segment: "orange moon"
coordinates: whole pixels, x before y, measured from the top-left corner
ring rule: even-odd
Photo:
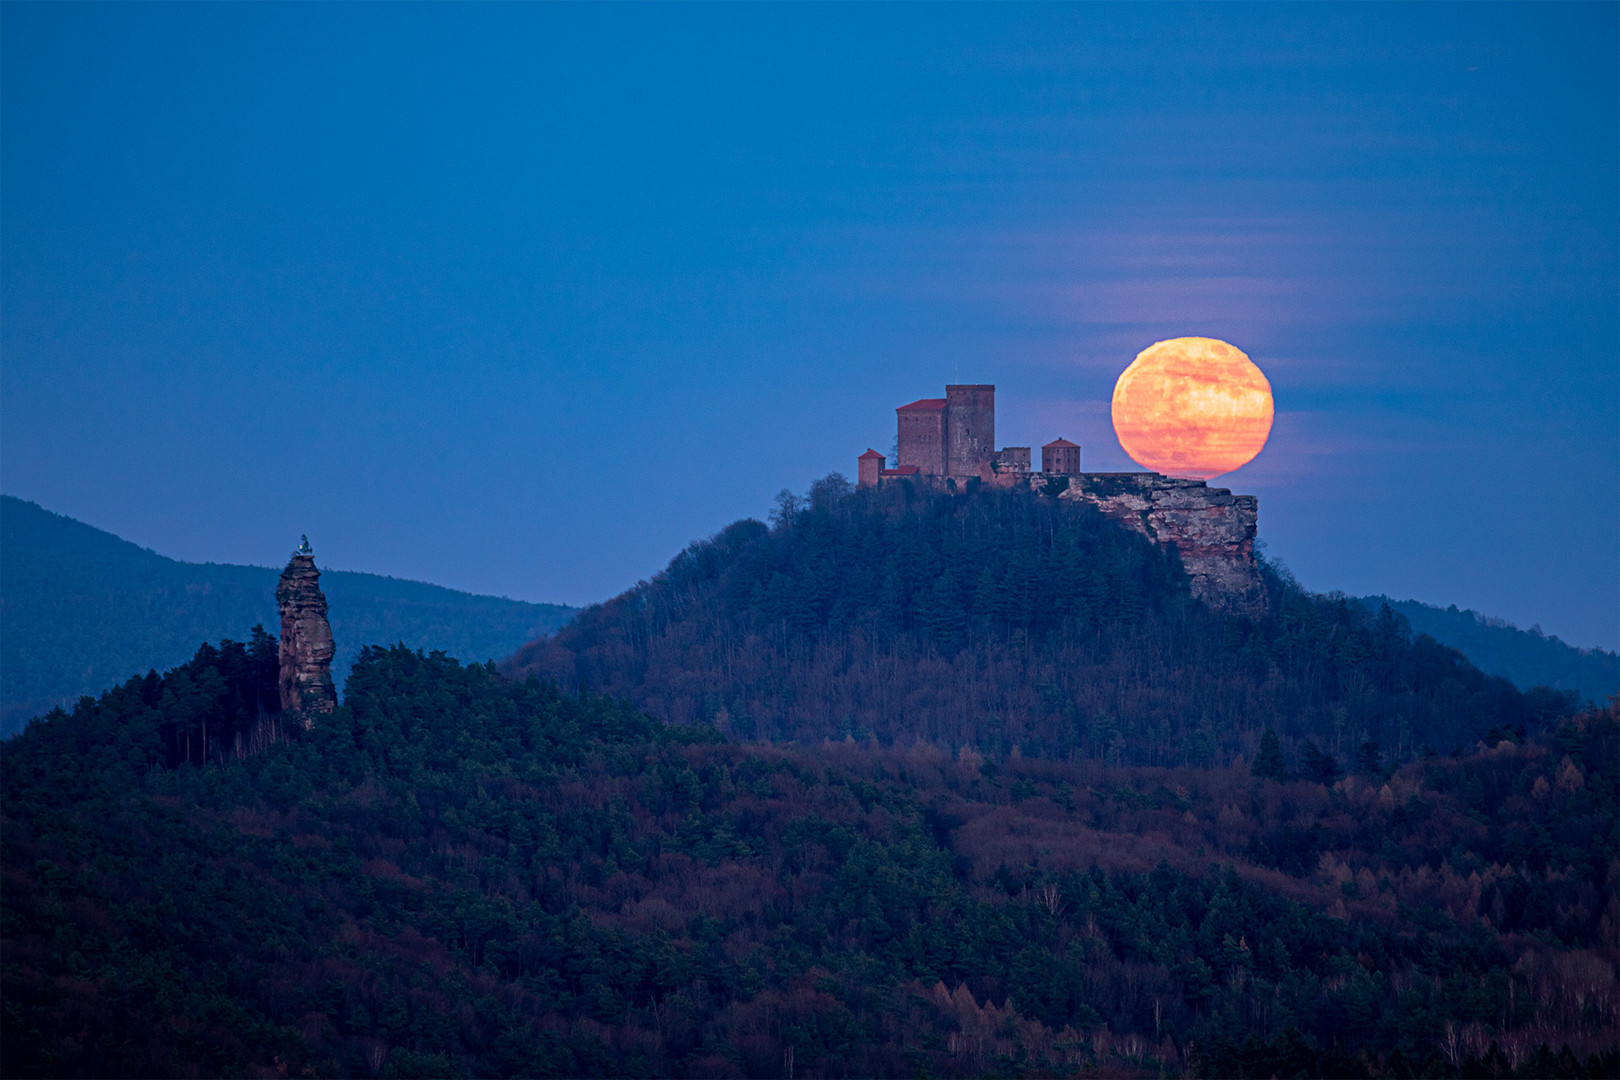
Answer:
[[[1274,408],[1270,384],[1258,367],[1239,349],[1215,338],[1185,337],[1159,342],[1141,352],[1117,380],[1112,399],[1112,422],[1120,444],[1132,459],[1149,469],[1172,476],[1206,479],[1234,470],[1253,459],[1265,445],[1273,422]]]

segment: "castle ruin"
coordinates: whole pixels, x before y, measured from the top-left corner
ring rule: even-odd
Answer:
[[[897,459],[890,469],[885,456],[870,448],[857,459],[857,486],[865,488],[903,480],[954,492],[966,491],[978,485],[1027,489],[1042,495],[1088,503],[1115,521],[1161,545],[1173,545],[1189,575],[1192,594],[1214,607],[1249,615],[1262,614],[1267,604],[1254,553],[1258,514],[1258,498],[1208,486],[1205,481],[1171,477],[1152,472],[1083,473],[1080,446],[1059,437],[1041,448],[1041,470],[1032,472],[1030,447],[995,447],[994,385],[947,385],[945,398],[922,399],[897,408]]]

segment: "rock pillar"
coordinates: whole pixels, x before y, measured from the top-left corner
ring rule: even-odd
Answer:
[[[296,718],[308,730],[317,717],[332,712],[336,705],[336,693],[330,670],[334,652],[334,643],[327,617],[327,602],[318,585],[319,573],[307,544],[294,554],[281,576],[276,594],[280,611],[279,676],[280,699],[283,712]]]

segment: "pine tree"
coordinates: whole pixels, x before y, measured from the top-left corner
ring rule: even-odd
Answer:
[[[1251,771],[1255,777],[1280,781],[1287,780],[1286,764],[1282,755],[1278,738],[1273,728],[1268,724],[1263,735],[1258,753],[1252,765]]]
[[[918,609],[916,619],[918,625],[940,652],[952,656],[965,640],[968,617],[962,607],[959,591],[955,579],[947,572],[938,578],[931,589],[924,594]]]
[[[1307,739],[1301,754],[1300,762],[1302,778],[1324,785],[1331,785],[1339,776],[1341,771],[1337,762],[1332,755],[1321,750],[1313,740]]]

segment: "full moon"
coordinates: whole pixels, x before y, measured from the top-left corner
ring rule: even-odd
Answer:
[[[1211,338],[1183,337],[1157,343],[1141,352],[1117,380],[1112,399],[1112,423],[1121,446],[1132,459],[1151,470],[1178,477],[1206,479],[1234,470],[1253,459],[1266,443],[1275,413],[1269,381],[1244,352],[1225,342]]]

